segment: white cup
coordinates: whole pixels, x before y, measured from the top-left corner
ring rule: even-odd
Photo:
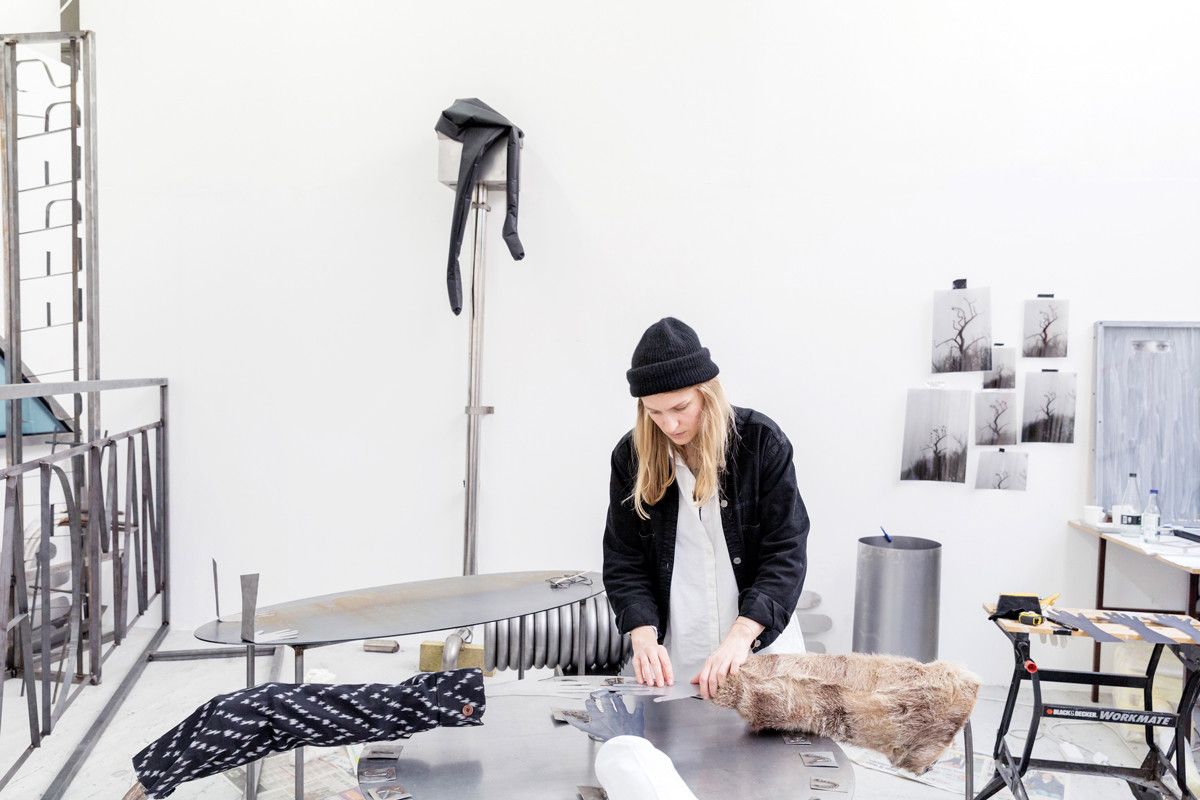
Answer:
[[[1102,522],[1104,515],[1103,507],[1094,505],[1085,505],[1083,508],[1083,521],[1088,524],[1096,525]]]

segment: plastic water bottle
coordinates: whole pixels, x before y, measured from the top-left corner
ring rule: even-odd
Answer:
[[[1142,539],[1146,542],[1157,542],[1160,522],[1160,512],[1158,502],[1158,489],[1150,489],[1148,502],[1141,515]]]
[[[1141,506],[1140,497],[1140,489],[1138,485],[1137,474],[1130,472],[1122,500],[1119,518],[1113,520],[1123,526],[1131,526],[1136,529],[1141,527],[1141,514],[1139,510]],[[1137,531],[1129,531],[1135,535]]]

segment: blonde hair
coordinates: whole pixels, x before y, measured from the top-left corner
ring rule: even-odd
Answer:
[[[695,386],[701,396],[702,405],[699,430],[688,446],[699,458],[693,502],[699,506],[718,492],[720,475],[724,472],[727,448],[736,430],[733,410],[718,379],[714,378]],[[669,439],[656,424],[639,398],[637,406],[637,418],[633,433],[633,441],[637,463],[636,480],[632,497],[636,514],[642,519],[650,519],[646,507],[660,501],[675,478],[675,464]]]

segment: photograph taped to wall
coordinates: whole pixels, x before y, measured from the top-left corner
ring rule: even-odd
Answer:
[[[981,452],[979,458],[975,488],[980,489],[1025,491],[1027,484],[1028,453],[999,450]]]
[[[1016,361],[1016,349],[997,344],[992,350],[992,368],[983,375],[983,389],[1014,389],[1016,385],[1015,365]]]
[[[1195,387],[1200,386],[1200,322],[1130,322],[1110,321],[1096,323],[1095,375],[1096,379],[1095,459],[1093,465],[1094,502],[1106,506],[1120,502],[1128,473],[1136,471],[1144,489],[1158,488],[1162,523],[1192,526],[1200,525],[1200,399]]]
[[[988,390],[975,393],[975,444],[985,446],[1016,444],[1018,440],[1017,392],[1013,391]]]
[[[1058,358],[1067,356],[1068,339],[1069,301],[1063,299],[1047,298],[1025,300],[1022,348],[1023,356],[1033,358]]]
[[[965,483],[967,451],[970,432],[970,390],[908,389],[908,396],[900,480],[933,481]]]
[[[1021,442],[1073,443],[1076,408],[1076,373],[1070,372],[1043,371],[1026,373]]]
[[[992,369],[992,350],[990,288],[975,289],[955,289],[935,292],[933,308],[932,368],[934,373],[987,371]]]

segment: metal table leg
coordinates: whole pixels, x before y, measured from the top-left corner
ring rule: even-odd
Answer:
[[[582,676],[586,674],[585,644],[583,634],[586,601],[580,601],[578,604],[579,611],[578,622],[575,633],[575,645],[578,662],[578,675]]]
[[[257,796],[257,779],[259,762],[251,762],[246,765],[244,797],[248,800],[254,800]],[[247,687],[251,688],[256,685],[255,670],[255,645],[249,643],[246,647],[246,665]]]
[[[1020,689],[1026,670],[1025,664],[1028,658],[1028,637],[1023,635],[1008,636],[1013,648],[1015,664],[1004,708],[997,731],[993,752],[994,773],[991,778],[975,797],[975,800],[985,800],[1005,788],[1021,790],[1021,786],[1018,773],[1019,769],[1009,753],[1005,738],[1010,729]],[[973,756],[968,753],[965,759],[967,769],[973,769]]]
[[[298,747],[295,751],[295,780],[294,797],[298,800],[303,800],[304,794],[304,747]],[[294,649],[294,679],[297,684],[304,683],[304,648],[297,645]]]
[[[1103,600],[1104,596],[1107,541],[1102,536],[1099,540],[1096,588],[1096,598],[1095,609],[1104,609]],[[1099,642],[1093,640],[1092,672],[1100,673],[1101,659],[1101,647]],[[1093,703],[1098,702],[1100,684],[1096,683],[1091,686],[1091,699]]]

